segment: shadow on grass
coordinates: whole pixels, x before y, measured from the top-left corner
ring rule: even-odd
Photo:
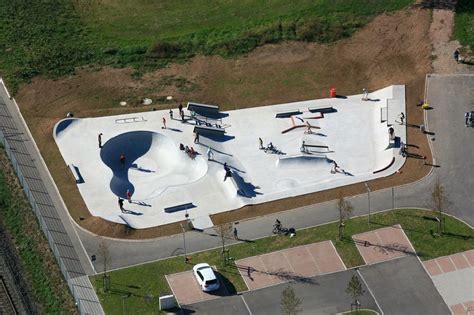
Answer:
[[[448,232],[444,232],[443,231],[442,236],[446,236],[465,240],[470,240],[468,239],[474,238],[474,236],[459,234]],[[433,236],[433,230],[431,229],[427,231],[423,231],[409,228],[402,226],[402,229],[405,231],[429,235]],[[437,219],[432,217],[426,216],[421,217],[407,214],[402,214],[405,216],[409,216],[420,219],[429,220],[436,222],[437,222]],[[388,227],[392,227],[397,228],[390,224],[381,223],[379,222],[371,221],[371,225],[372,224]]]
[[[252,273],[258,273],[276,277],[280,280],[286,282],[293,281],[298,283],[302,283],[316,285],[320,285],[314,279],[307,277],[291,272],[282,270],[278,271],[265,271],[259,270],[249,266],[235,265],[237,269],[245,271],[250,279],[253,280]]]

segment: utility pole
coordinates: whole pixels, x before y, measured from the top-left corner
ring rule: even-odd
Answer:
[[[370,224],[371,220],[370,218],[371,212],[371,208],[370,193],[371,191],[369,187],[365,181],[364,184],[366,188],[368,196],[368,223],[370,228]]]
[[[186,246],[185,231],[186,233],[186,231],[182,224],[180,222],[180,226],[182,230],[183,235],[183,239],[184,253],[184,262],[186,265],[187,261]]]

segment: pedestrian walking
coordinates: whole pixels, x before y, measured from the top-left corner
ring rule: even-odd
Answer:
[[[262,150],[264,149],[263,141],[262,138],[259,137],[259,149]]]
[[[124,210],[123,205],[124,201],[123,199],[119,197],[118,200],[118,204],[120,209],[123,214],[124,212]]]
[[[469,112],[466,112],[464,116],[465,118],[465,126],[467,127],[469,126],[469,122],[470,114]]]
[[[132,198],[132,194],[130,190],[128,189],[127,188],[126,195],[127,199],[129,203],[132,203],[132,199],[130,198]]]
[[[102,148],[102,137],[103,133],[99,133],[98,136],[98,142],[99,148]]]
[[[459,63],[459,58],[460,60],[459,56],[460,58],[460,53],[458,49],[456,49],[453,54],[454,60],[457,62],[455,63]]]
[[[208,146],[207,155],[209,161],[213,160],[213,158],[214,154],[212,149],[213,148],[209,147]]]
[[[121,169],[124,169],[125,165],[125,155],[122,153],[121,153],[119,158],[121,167]]]
[[[179,110],[180,116],[183,111],[183,108],[182,103],[180,103],[178,108]]]
[[[170,120],[174,119],[173,118],[173,111],[171,108],[169,111]]]
[[[238,231],[236,227],[234,227],[233,234],[233,236],[235,240],[239,240],[238,235]]]
[[[197,131],[194,136],[194,143],[199,143],[199,134]]]
[[[182,110],[181,109],[180,114],[182,122],[184,122],[185,121],[184,116],[184,111]]]
[[[166,129],[166,121],[165,117],[162,117],[162,121],[163,125],[162,129]]]

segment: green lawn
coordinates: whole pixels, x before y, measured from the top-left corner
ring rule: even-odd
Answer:
[[[54,0],[42,1],[22,1],[0,0],[0,75],[5,78],[14,93],[20,83],[27,82],[36,75],[55,77],[74,73],[75,67],[92,64],[109,65],[117,67],[132,66],[140,70],[153,69],[173,61],[182,61],[196,54],[216,54],[231,56],[245,53],[260,45],[286,40],[296,40],[330,42],[348,36],[380,13],[399,9],[408,6],[414,0],[297,0],[293,1],[277,0],[260,1],[256,0],[196,0],[192,1],[180,0],[166,1],[160,0],[82,1]]]
[[[325,240],[332,240],[337,250],[347,267],[353,267],[364,263],[355,246],[351,241],[351,235],[396,224],[401,224],[421,259],[426,260],[474,248],[474,231],[461,222],[450,217],[445,218],[445,234],[440,237],[435,237],[432,232],[437,232],[437,222],[433,221],[431,212],[422,210],[405,209],[381,213],[372,215],[372,222],[369,228],[366,216],[349,220],[346,225],[346,236],[344,241],[337,241],[337,223],[324,225],[299,231],[294,238],[279,236],[260,239],[253,242],[246,242],[235,245],[229,247],[230,255],[236,259],[243,258],[282,249]],[[110,314],[121,313],[121,297],[130,294],[126,301],[126,307],[145,313],[149,313],[158,308],[156,303],[144,303],[144,295],[151,294],[156,297],[161,294],[170,293],[164,275],[192,269],[192,264],[184,265],[182,257],[177,257],[117,271],[110,272],[112,292],[107,294],[102,293],[102,276],[100,275],[92,279],[106,312]],[[220,249],[192,254],[192,263],[207,262],[212,265],[216,265],[218,270],[225,280],[228,287],[232,293],[246,290],[243,280],[235,267],[224,267],[221,262]]]
[[[474,47],[474,1],[470,0],[459,0],[457,5],[455,19],[454,34],[455,38],[459,40],[463,46],[469,46],[472,50]]]

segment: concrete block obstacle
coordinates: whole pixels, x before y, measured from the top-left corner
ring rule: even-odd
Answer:
[[[224,128],[213,127],[201,125],[198,125],[194,127],[193,132],[198,134],[201,136],[215,136],[222,136],[226,133]]]
[[[185,210],[188,210],[197,207],[191,202],[187,203],[185,203],[177,205],[164,208],[164,212],[168,213],[172,213]]]
[[[77,184],[81,183],[85,182],[84,181],[77,167],[73,164],[69,164],[68,166],[71,171],[71,172],[73,175]]]
[[[288,118],[295,115],[299,115],[303,113],[298,109],[291,111],[276,112],[275,118]]]
[[[308,111],[312,113],[318,113],[316,112],[323,113],[333,113],[338,111],[330,105],[324,105],[326,106],[310,107],[309,106]]]
[[[120,124],[133,123],[144,122],[147,120],[143,117],[126,117],[128,118],[123,118],[117,119],[116,118],[115,123]]]
[[[203,116],[206,117],[215,117],[219,116],[219,106],[215,105],[203,104],[198,103],[188,102],[187,106],[187,110]]]

